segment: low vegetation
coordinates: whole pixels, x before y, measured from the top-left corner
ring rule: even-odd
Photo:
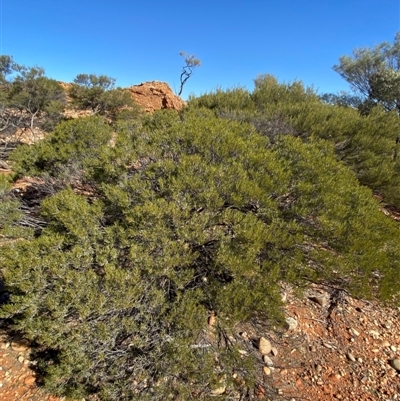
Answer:
[[[252,394],[257,360],[252,354],[244,356],[231,338],[241,323],[261,320],[272,326],[285,321],[281,310],[280,283],[289,283],[300,290],[311,283],[322,283],[363,298],[374,297],[394,304],[399,289],[400,233],[397,223],[382,212],[377,196],[394,206],[400,207],[398,146],[399,116],[377,104],[366,114],[351,106],[328,103],[298,82],[283,85],[270,75],[257,77],[253,92],[240,88],[192,97],[182,112],[163,110],[147,116],[137,114],[123,115],[130,102],[115,102],[115,108],[104,108],[109,96],[123,99],[122,92],[112,92],[113,80],[81,74],[69,92],[75,106],[92,109],[96,115],[61,122],[42,141],[18,147],[9,158],[16,176],[36,176],[52,188],[40,204],[39,217],[45,223],[35,229],[24,223],[23,207],[13,196],[6,178],[0,182],[1,209],[1,273],[11,301],[1,307],[1,316],[35,345],[38,367],[50,392],[76,399],[96,394],[103,400],[228,399],[235,394]],[[211,315],[217,321],[213,327],[206,324]],[[217,396],[222,383],[227,392]]]

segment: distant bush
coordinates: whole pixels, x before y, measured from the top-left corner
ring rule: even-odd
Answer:
[[[282,100],[276,100],[277,104],[271,107],[268,100],[272,97],[270,90],[274,93],[278,92],[271,84],[272,90],[267,86],[263,88],[256,88],[255,93],[259,99],[265,97],[265,103],[258,103],[259,107],[264,104],[264,114],[271,115],[278,110],[283,119],[292,127],[296,134],[305,137],[313,137],[326,139],[334,143],[336,152],[340,160],[353,169],[361,183],[368,186],[384,197],[385,201],[400,206],[400,178],[398,173],[400,165],[397,156],[400,146],[396,138],[400,128],[400,117],[394,112],[386,112],[377,106],[366,116],[361,115],[356,109],[324,104],[312,95],[305,93],[301,94],[301,87],[296,87],[292,96],[292,88],[287,88]]]
[[[105,116],[115,121],[122,111],[126,116],[128,110],[136,115],[139,114],[139,106],[135,104],[129,92],[120,88],[115,88],[115,79],[103,75],[83,74],[79,74],[75,79],[68,91],[69,96],[72,100],[72,106],[80,109],[91,110],[94,114]]]
[[[208,93],[198,97],[193,96],[189,98],[190,106],[199,108],[204,107],[216,111],[217,113],[223,112],[245,110],[255,110],[255,106],[250,94],[245,88],[236,88],[235,89],[227,90],[218,89],[213,93]]]
[[[49,131],[55,127],[62,119],[62,113],[66,100],[65,92],[61,85],[55,80],[45,76],[45,70],[40,67],[28,67],[15,63],[11,56],[0,55],[0,124],[2,135],[11,136],[20,131],[30,131],[34,138],[38,129]]]

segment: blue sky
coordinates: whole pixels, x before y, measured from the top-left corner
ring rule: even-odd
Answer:
[[[322,93],[348,89],[348,84],[331,68],[343,54],[351,54],[355,47],[370,47],[385,41],[392,42],[396,32],[400,30],[400,0],[160,0],[0,0],[0,53],[13,56],[16,62],[29,66],[38,65],[44,67],[49,77],[69,82],[79,73],[105,74],[117,79],[117,85],[124,87],[152,80],[167,81],[173,89],[179,90],[179,77],[183,61],[179,54],[180,50],[195,55],[203,62],[188,81],[182,95],[185,99],[191,93],[198,95],[215,89],[243,86],[252,91],[254,78],[261,74],[273,74],[282,82],[300,80]]]

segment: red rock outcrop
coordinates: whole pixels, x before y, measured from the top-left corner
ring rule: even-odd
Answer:
[[[147,112],[152,112],[159,109],[169,109],[180,110],[186,104],[179,96],[175,95],[168,84],[164,82],[152,81],[133,86],[125,89],[131,93],[132,98]]]
[[[181,110],[185,103],[180,97],[175,94],[167,83],[158,81],[151,81],[132,86],[124,89],[130,92],[131,95],[135,102],[141,106],[146,112],[150,113],[156,110],[163,109],[168,109]],[[67,118],[76,118],[91,114],[87,111],[77,110],[67,110],[64,111]],[[67,93],[72,84],[59,81],[59,83]],[[71,100],[69,96],[66,97],[68,104]]]

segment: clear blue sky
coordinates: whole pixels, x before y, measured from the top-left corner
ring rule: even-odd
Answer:
[[[200,57],[202,63],[185,86],[184,99],[189,93],[200,94],[218,88],[245,86],[252,91],[254,78],[261,74],[274,74],[282,83],[300,79],[307,86],[312,86],[321,93],[348,89],[347,83],[331,69],[341,55],[350,54],[355,47],[370,47],[385,41],[392,42],[396,32],[400,30],[400,0],[161,0],[0,0],[1,8],[0,53],[12,55],[16,62],[29,66],[38,65],[44,67],[49,77],[69,82],[79,73],[105,74],[117,79],[117,85],[124,87],[150,80],[165,81],[177,89],[183,60],[179,55],[180,50]]]

